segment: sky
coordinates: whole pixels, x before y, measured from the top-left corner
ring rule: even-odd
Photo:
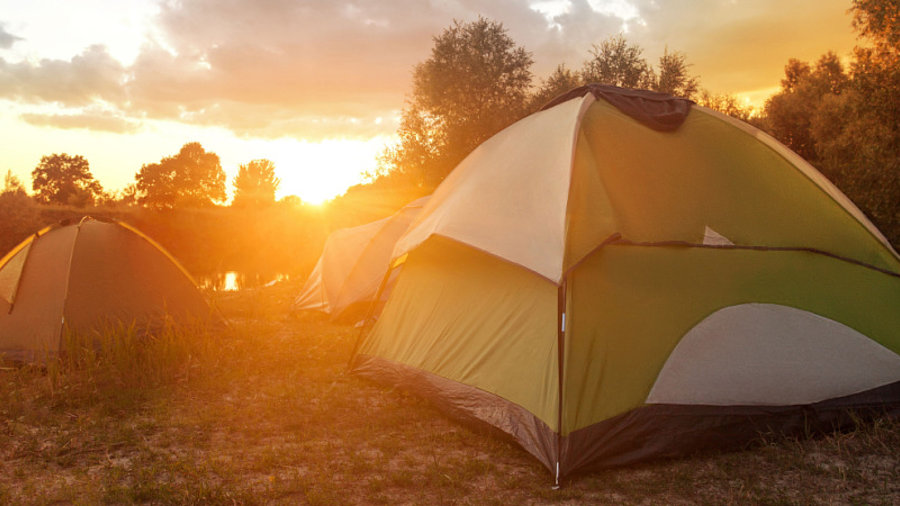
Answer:
[[[829,50],[846,59],[856,42],[849,13],[849,0],[169,0],[0,0],[0,171],[10,170],[30,188],[31,172],[45,155],[61,153],[84,155],[104,189],[116,191],[131,183],[142,166],[176,154],[183,144],[195,141],[219,155],[230,185],[240,165],[262,157],[273,161],[281,184],[278,197],[294,194],[313,204],[335,196],[373,170],[379,153],[394,140],[401,112],[411,92],[413,66],[429,57],[434,38],[455,21],[472,21],[481,16],[502,23],[515,42],[533,54],[535,85],[561,63],[576,70],[589,58],[592,45],[620,33],[643,49],[645,58],[654,63],[666,50],[683,52],[704,89],[716,94],[730,94],[757,106],[776,91],[789,57],[813,62]]]

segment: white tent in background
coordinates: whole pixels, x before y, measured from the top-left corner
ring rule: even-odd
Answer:
[[[364,225],[336,230],[327,239],[321,255],[294,304],[296,310],[317,310],[330,314],[336,319],[349,309],[372,301],[389,266],[392,251],[398,238],[406,231],[413,219],[417,216],[429,197],[423,197],[408,204],[392,216]]]

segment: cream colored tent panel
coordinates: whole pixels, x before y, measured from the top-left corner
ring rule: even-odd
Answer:
[[[393,253],[394,258],[402,256],[432,235],[444,236],[526,267],[551,280],[557,281],[561,278],[565,245],[566,207],[577,127],[584,111],[594,100],[591,95],[525,118],[479,146],[450,174],[434,193],[406,234],[398,241]]]
[[[294,310],[318,310],[337,317],[354,305],[368,302],[374,299],[391,261],[391,255],[397,239],[406,231],[410,223],[428,201],[429,197],[423,197],[412,202],[390,217],[360,226],[336,230],[327,238],[323,251],[294,304]]]

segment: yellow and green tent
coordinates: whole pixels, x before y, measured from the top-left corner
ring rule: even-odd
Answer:
[[[559,478],[582,468],[627,464],[650,457],[678,455],[704,448],[742,445],[761,431],[833,426],[847,420],[847,410],[898,409],[900,401],[900,257],[878,230],[842,193],[799,156],[754,127],[687,101],[653,93],[593,85],[577,89],[502,131],[474,150],[442,183],[396,245],[392,257],[404,264],[381,316],[360,343],[351,368],[360,375],[415,390],[452,412],[493,426],[516,440]]]

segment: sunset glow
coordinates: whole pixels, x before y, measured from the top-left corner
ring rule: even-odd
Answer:
[[[374,168],[374,161],[377,155],[385,146],[387,138],[378,137],[367,141],[351,140],[325,140],[313,143],[304,141],[288,140],[266,141],[259,151],[269,150],[281,183],[275,197],[280,198],[290,195],[298,195],[305,203],[320,204],[341,194],[349,187],[363,181],[366,171],[371,172]]]
[[[478,5],[383,2],[359,5],[340,2],[313,3],[298,9],[293,1],[272,1],[263,9],[251,1],[230,2],[227,9],[205,0],[169,2],[158,0],[64,2],[60,0],[0,1],[0,135],[6,141],[0,153],[0,170],[10,170],[30,187],[31,172],[45,154],[64,153],[83,155],[105,190],[118,191],[130,184],[142,166],[175,154],[184,143],[197,142],[220,157],[230,194],[239,165],[263,158],[273,161],[281,183],[277,198],[295,194],[308,203],[323,203],[362,181],[376,166],[378,154],[393,141],[411,88],[412,68],[427,57],[434,36],[456,19],[466,21],[482,16],[503,23],[513,39],[533,54],[535,86],[560,64],[576,70],[589,55],[591,46],[619,32],[644,49],[644,56],[652,62],[666,50],[683,51],[704,88],[715,94],[733,94],[743,104],[759,107],[777,90],[787,59],[814,60],[827,51],[848,55],[855,41],[845,0],[820,1],[812,11],[805,2],[701,0],[685,11],[670,3],[645,0],[539,0]]]

